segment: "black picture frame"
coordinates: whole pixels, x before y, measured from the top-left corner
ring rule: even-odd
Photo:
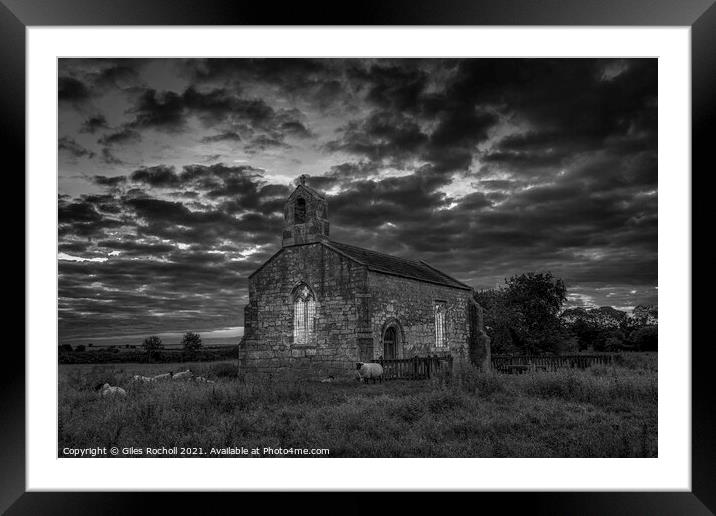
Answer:
[[[53,0],[0,0],[0,135],[5,157],[14,157],[15,170],[25,170],[25,29],[29,26],[98,25],[518,25],[691,26],[692,104],[692,181],[699,169],[702,176],[714,168],[709,159],[713,129],[716,82],[716,7],[713,0],[494,0],[479,2],[472,0],[404,0],[392,2],[373,0],[358,3],[349,10],[339,2],[302,4],[299,9],[281,9],[272,3],[207,0]],[[711,514],[716,511],[716,427],[712,408],[716,405],[711,381],[710,341],[694,339],[692,350],[692,492],[485,493],[454,494],[449,506],[487,507],[487,503],[507,504],[511,510],[522,509],[534,514]],[[25,355],[16,342],[4,350],[5,364],[0,381],[0,510],[12,514],[116,513],[127,514],[144,512],[149,502],[161,502],[164,511],[190,512],[207,508],[207,496],[234,504],[239,496],[243,507],[252,505],[254,493],[93,493],[25,492]],[[357,513],[366,501],[362,493],[353,493],[339,503],[347,510]],[[300,505],[309,508],[326,503],[322,494],[302,493]],[[425,497],[419,493],[404,502],[403,511],[425,506]],[[16,190],[24,192],[24,175],[15,172]],[[705,220],[706,213],[692,209],[692,220]],[[282,502],[284,497],[271,494],[271,503]],[[478,497],[477,501],[462,500],[465,496]],[[23,269],[28,258],[23,251]]]

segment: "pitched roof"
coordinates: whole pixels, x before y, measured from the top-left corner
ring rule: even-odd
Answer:
[[[448,286],[463,289],[473,289],[469,286],[457,280],[433,267],[421,260],[418,261],[394,256],[335,241],[329,241],[324,244],[346,255],[352,259],[364,265],[370,270]]]
[[[310,194],[321,199],[325,200],[325,195],[313,188],[306,184],[299,184],[290,195],[288,199],[290,200],[292,198],[301,190],[304,190]]]

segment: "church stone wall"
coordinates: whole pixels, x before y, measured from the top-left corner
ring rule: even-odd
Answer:
[[[469,360],[468,339],[470,328],[468,316],[469,291],[449,287],[371,271],[368,272],[368,285],[371,296],[373,352],[375,359],[383,355],[382,335],[386,325],[396,319],[402,329],[402,342],[398,350],[399,357],[408,358],[418,355],[423,356],[430,354],[452,354],[455,360]],[[435,347],[435,323],[434,304],[436,300],[444,301],[446,305],[445,330],[447,346],[439,348]]]
[[[363,297],[366,293],[367,271],[364,267],[318,243],[286,247],[249,279],[250,304],[245,307],[245,337],[240,352],[240,367],[245,371],[271,372],[286,369],[306,372],[316,376],[353,374],[356,358],[359,354],[358,340],[359,330],[369,331],[365,319]],[[308,344],[293,343],[293,290],[301,282],[307,283],[315,295],[318,320],[314,340]]]

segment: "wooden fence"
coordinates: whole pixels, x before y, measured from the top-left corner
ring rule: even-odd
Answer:
[[[492,355],[492,366],[495,371],[506,373],[521,373],[529,371],[553,371],[564,368],[575,368],[584,369],[593,365],[610,365],[613,361],[613,354],[574,354],[570,355]]]
[[[416,356],[412,358],[398,359],[383,359],[373,360],[374,363],[379,363],[383,368],[383,379],[387,380],[400,379],[408,379],[412,380],[427,379],[441,375],[448,375],[452,374],[453,366],[453,360],[452,356],[439,356],[438,355],[422,357]]]

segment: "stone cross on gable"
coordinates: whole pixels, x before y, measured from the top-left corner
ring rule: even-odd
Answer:
[[[301,185],[305,185],[306,181],[310,176],[306,174],[303,174],[299,176],[299,184]]]

